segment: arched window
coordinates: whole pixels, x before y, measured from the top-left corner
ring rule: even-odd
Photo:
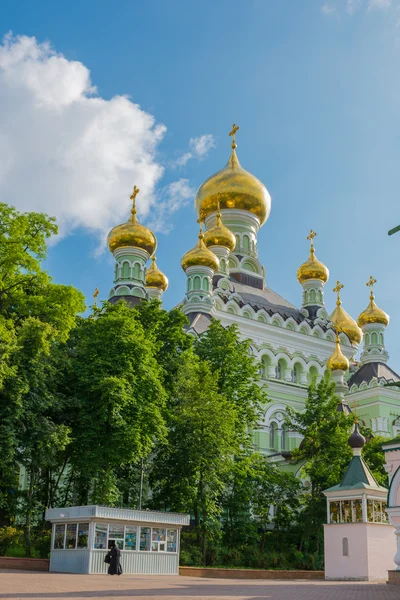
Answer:
[[[261,359],[261,374],[262,378],[268,378],[269,371],[269,367],[271,363],[270,358],[268,355],[263,355]]]
[[[287,368],[285,360],[281,358],[282,359],[279,359],[276,369],[276,378],[279,379],[284,379],[285,375],[286,368]]]
[[[122,266],[122,278],[127,279],[131,278],[130,277],[130,265],[129,263],[125,261]]]
[[[193,290],[198,291],[200,290],[201,286],[201,282],[200,278],[201,277],[195,276],[193,280]]]
[[[310,384],[311,384],[315,378],[316,379],[318,376],[318,370],[315,366],[311,366],[309,370],[308,377],[307,377],[309,385]]]
[[[272,449],[276,449],[277,439],[277,425],[274,421],[270,426],[270,448]]]
[[[281,429],[281,449],[284,450],[286,449],[287,442],[286,437],[287,437],[287,433],[285,425],[283,425]]]
[[[310,302],[315,304],[316,302],[316,293],[314,289],[311,289],[310,292]]]
[[[301,365],[302,364],[297,363],[294,365],[293,374],[293,382],[299,384],[301,383],[301,376],[303,369]]]
[[[203,287],[204,291],[208,292],[209,290],[209,282],[208,278],[204,278],[203,281]]]
[[[243,238],[243,250],[248,251],[250,251],[250,241],[248,236],[246,235],[244,235]]]
[[[226,270],[226,263],[225,259],[221,259],[220,262],[220,271],[225,272]]]
[[[371,343],[373,344],[377,344],[378,342],[378,337],[376,332],[373,332],[371,335]]]
[[[139,280],[140,278],[140,267],[139,263],[135,263],[135,264],[133,267],[132,275],[134,279]]]
[[[240,249],[240,239],[239,235],[235,235],[236,239],[236,244],[235,249],[238,250]]]

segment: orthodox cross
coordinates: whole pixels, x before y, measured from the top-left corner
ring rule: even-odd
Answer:
[[[337,280],[337,284],[336,285],[334,289],[333,287],[333,291],[337,293],[337,299],[336,304],[339,306],[341,304],[340,295],[340,291],[344,288],[344,284],[341,284],[339,280]]]
[[[236,143],[235,136],[236,132],[238,131],[240,127],[235,124],[232,125],[232,129],[229,133],[229,136],[232,137],[232,146],[231,144],[232,149],[236,149],[237,145]]]
[[[317,235],[317,233],[311,229],[310,228],[310,232],[306,239],[310,241],[310,247],[313,248],[313,241],[314,239]]]
[[[133,192],[131,196],[130,195],[130,200],[132,200],[132,206],[131,213],[133,218],[135,219],[136,215],[136,197],[139,192],[140,192],[139,187],[138,189],[136,185],[134,185]]]
[[[372,299],[374,298],[373,291],[373,287],[377,280],[371,276],[370,276],[369,280],[366,284],[366,286],[370,288],[370,299]]]
[[[97,308],[97,298],[99,294],[99,289],[96,287],[93,294],[94,302],[94,304]]]

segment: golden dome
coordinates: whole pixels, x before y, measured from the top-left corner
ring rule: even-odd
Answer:
[[[185,253],[181,260],[181,268],[186,271],[186,269],[192,266],[205,266],[210,268],[214,271],[219,271],[219,259],[213,252],[206,247],[203,241],[204,237],[200,226],[200,232],[198,236],[198,242],[194,248]]]
[[[145,283],[146,287],[158,288],[165,292],[168,287],[168,279],[164,273],[157,267],[156,262],[156,258],[153,254],[152,258],[152,262],[151,266],[147,269],[146,274],[146,278]]]
[[[371,288],[369,305],[367,307],[359,316],[357,322],[360,327],[372,323],[377,323],[382,324],[386,327],[389,323],[389,316],[381,309],[375,304],[373,290],[372,291],[373,286],[376,281],[371,275],[370,278],[366,285]]]
[[[117,249],[123,247],[135,247],[146,251],[151,256],[155,251],[157,244],[156,236],[146,227],[138,223],[136,216],[136,196],[139,192],[139,190],[135,185],[133,193],[130,198],[134,202],[131,211],[131,216],[128,221],[113,228],[110,232],[107,239],[108,246],[110,251],[113,252]]]
[[[352,343],[359,344],[362,339],[362,332],[355,321],[341,306],[340,291],[344,286],[338,281],[336,286],[333,291],[337,292],[336,308],[332,313],[329,318],[334,325],[337,332],[344,332]]]
[[[315,253],[313,242],[314,237],[317,235],[313,230],[310,230],[310,234],[306,238],[311,241],[310,250],[310,255],[308,260],[300,266],[297,272],[297,278],[300,284],[304,283],[305,281],[312,280],[319,280],[325,283],[328,281],[329,275],[329,271],[327,267],[321,262],[316,258]]]
[[[236,240],[235,236],[231,230],[224,226],[222,222],[221,215],[218,202],[218,209],[216,219],[216,225],[205,232],[204,237],[204,242],[207,247],[214,246],[221,246],[226,248],[230,251],[234,250],[236,244]]]
[[[336,346],[334,351],[332,355],[328,360],[326,364],[328,370],[332,371],[337,370],[347,371],[349,368],[349,361],[346,356],[342,353],[340,345],[340,340],[338,334],[336,336]]]
[[[203,219],[208,215],[214,212],[219,200],[222,209],[237,209],[253,213],[259,218],[261,226],[269,217],[271,206],[271,198],[265,186],[253,175],[241,167],[235,150],[237,146],[234,137],[238,127],[234,126],[230,134],[232,138],[232,153],[225,167],[207,179],[198,189],[195,199],[195,207],[199,217]]]

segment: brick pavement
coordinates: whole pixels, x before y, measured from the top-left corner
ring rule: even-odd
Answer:
[[[400,586],[389,586],[385,584],[376,584],[312,581],[264,581],[222,580],[172,576],[126,575],[120,577],[101,575],[81,575],[11,571],[2,571],[0,575],[0,600],[85,600],[89,598],[99,600],[176,600],[298,600],[400,600]]]

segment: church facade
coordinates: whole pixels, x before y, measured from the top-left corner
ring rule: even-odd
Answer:
[[[400,434],[400,388],[389,384],[400,382],[400,376],[388,366],[388,354],[385,347],[384,334],[390,318],[376,305],[373,290],[375,280],[371,277],[367,285],[370,289],[369,304],[356,321],[343,309],[341,297],[342,285],[338,281],[334,289],[337,294],[336,308],[331,315],[327,313],[324,302],[324,288],[330,275],[327,267],[316,258],[314,245],[315,231],[309,233],[310,256],[298,269],[297,278],[303,289],[301,307],[294,306],[266,285],[264,268],[258,258],[258,232],[268,218],[271,210],[271,198],[263,183],[239,164],[235,137],[238,127],[234,125],[231,132],[232,148],[227,165],[204,182],[197,191],[195,203],[200,225],[197,244],[182,257],[181,265],[187,277],[185,294],[180,306],[189,320],[187,334],[197,336],[206,332],[212,317],[218,319],[225,327],[236,323],[242,337],[252,340],[251,351],[259,362],[263,385],[268,386],[269,401],[262,420],[254,432],[254,444],[274,461],[283,462],[287,453],[299,446],[302,438],[285,427],[285,416],[288,405],[299,411],[304,407],[309,382],[324,376],[327,369],[331,371],[338,393],[340,410],[349,411],[356,403],[359,419],[377,435],[391,438]],[[113,302],[123,299],[132,304],[151,298],[161,298],[168,285],[167,277],[157,267],[155,256],[156,239],[153,233],[136,220],[136,196],[139,190],[135,187],[132,196],[133,206],[130,219],[112,230],[108,237],[108,245],[115,258],[114,282],[108,299]],[[353,360],[362,343],[360,361]]]

